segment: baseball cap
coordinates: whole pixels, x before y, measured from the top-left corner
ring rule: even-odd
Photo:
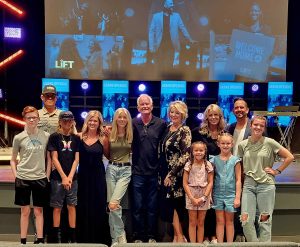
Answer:
[[[59,120],[73,120],[74,118],[74,116],[72,112],[70,111],[63,111],[61,112],[60,112],[59,116]]]
[[[56,94],[56,90],[55,86],[51,85],[45,85],[42,91],[42,95],[43,94],[51,93]]]

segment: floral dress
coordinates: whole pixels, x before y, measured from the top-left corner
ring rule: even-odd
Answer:
[[[160,147],[160,180],[161,204],[164,204],[164,210],[163,214],[166,218],[166,221],[169,221],[173,216],[173,212],[175,208],[180,217],[181,213],[180,214],[181,207],[181,203],[175,202],[174,203],[174,199],[183,199],[182,209],[185,209],[183,182],[183,169],[185,165],[189,159],[190,155],[191,139],[191,132],[188,126],[182,126],[172,133],[170,130],[170,125],[164,134]],[[164,180],[168,174],[172,182],[171,186],[167,187],[164,186]],[[166,210],[170,212],[169,215]],[[172,199],[170,200],[164,200],[166,199]]]

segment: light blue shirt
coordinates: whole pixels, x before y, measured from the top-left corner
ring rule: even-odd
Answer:
[[[240,158],[237,157],[232,155],[227,161],[225,161],[221,160],[220,155],[216,155],[218,156],[210,156],[209,158],[211,163],[213,163],[214,167],[215,175],[214,179],[213,196],[216,197],[235,197],[236,189],[235,165],[240,162]]]

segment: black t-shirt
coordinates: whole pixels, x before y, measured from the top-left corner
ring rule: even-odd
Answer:
[[[66,175],[68,176],[71,170],[73,162],[74,162],[76,152],[80,152],[79,151],[80,138],[77,136],[73,134],[66,136],[56,132],[50,135],[47,150],[51,152],[52,151],[57,151],[58,155],[58,159],[63,170]],[[51,172],[51,179],[57,180],[61,180],[61,178],[57,170],[56,169]],[[73,179],[73,180],[77,180],[77,175],[75,172]]]
[[[165,122],[161,119],[157,117],[153,116],[150,122],[146,126],[140,118],[134,118],[132,122],[133,126],[133,131],[132,154],[132,162],[133,164],[132,169],[132,173],[136,175],[157,175],[159,166],[158,157],[158,151],[159,143],[165,130],[167,126]]]

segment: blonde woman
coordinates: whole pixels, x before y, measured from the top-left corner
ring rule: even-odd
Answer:
[[[209,104],[204,113],[204,117],[200,127],[193,129],[192,134],[192,142],[201,141],[205,143],[207,147],[207,155],[220,155],[220,148],[218,147],[217,140],[219,135],[224,132],[226,124],[224,118],[223,113],[221,109],[218,105],[214,104]],[[205,221],[205,228],[204,226],[205,232],[204,234],[205,238],[205,242],[210,240],[213,243],[217,243],[216,234],[216,218],[214,209],[209,209],[206,216]]]
[[[109,140],[109,164],[106,171],[107,191],[107,197],[109,213],[109,219],[110,231],[112,239],[112,247],[118,244],[127,243],[125,230],[124,229],[124,224],[122,220],[122,208],[120,204],[122,199],[126,192],[131,178],[131,162],[130,158],[132,139],[133,139],[132,120],[129,111],[124,108],[118,108],[115,112],[112,124],[112,128]]]
[[[182,225],[181,224],[183,221],[187,212],[185,208],[185,195],[183,187],[183,169],[190,157],[191,137],[191,133],[189,127],[184,125],[186,119],[188,115],[188,110],[186,104],[181,101],[174,101],[169,104],[168,115],[171,122],[164,134],[162,140],[160,147],[160,169],[162,199],[161,203],[163,212],[161,216],[162,220],[173,224],[174,234],[173,242],[185,242],[187,241],[183,233]]]
[[[89,243],[95,243],[110,244],[108,217],[106,211],[106,200],[107,194],[105,174],[105,168],[102,160],[104,153],[107,153],[108,143],[108,139],[104,133],[103,120],[102,115],[99,111],[91,110],[88,114],[83,124],[82,133],[80,133],[81,140],[79,152],[80,154],[80,163],[78,171],[78,204],[77,208],[78,216],[78,242]]]

